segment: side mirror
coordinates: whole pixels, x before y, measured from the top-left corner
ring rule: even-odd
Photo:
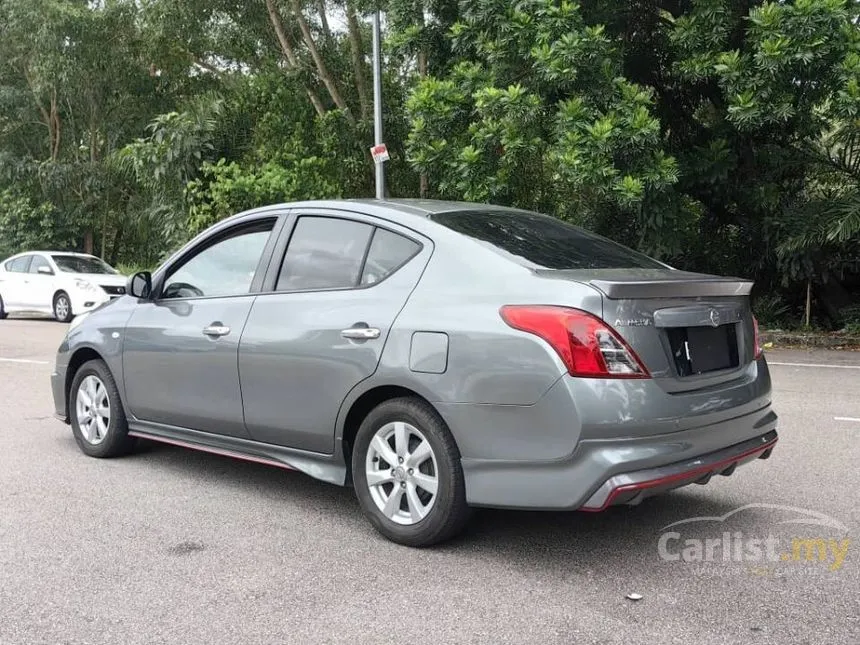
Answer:
[[[126,292],[132,296],[141,299],[149,299],[152,291],[152,278],[151,273],[147,271],[143,271],[135,274],[128,279]]]
[[[53,270],[49,267],[44,265],[42,265],[37,268],[37,272],[38,274],[49,275],[54,275],[54,274]]]

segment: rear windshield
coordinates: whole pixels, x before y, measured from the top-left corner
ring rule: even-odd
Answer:
[[[640,253],[578,227],[548,216],[526,212],[496,211],[458,211],[433,214],[431,219],[455,231],[492,247],[534,268],[557,269],[651,268],[666,268],[662,264]]]

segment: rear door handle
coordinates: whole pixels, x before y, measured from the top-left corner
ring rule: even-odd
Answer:
[[[371,339],[375,339],[379,337],[381,332],[378,328],[366,327],[353,327],[341,331],[341,336],[348,339],[359,339],[364,340]]]
[[[230,333],[231,330],[230,327],[223,325],[219,323],[213,323],[213,324],[203,329],[203,334],[210,337],[220,337],[225,336]]]

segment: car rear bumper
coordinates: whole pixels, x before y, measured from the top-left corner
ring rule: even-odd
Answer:
[[[714,474],[731,474],[736,467],[759,457],[768,457],[777,439],[777,416],[768,404],[754,412],[716,423],[671,433],[632,438],[582,440],[570,456],[556,460],[524,461],[463,458],[462,463],[466,482],[467,500],[471,505],[504,508],[578,510],[598,511],[614,504],[634,504],[651,495],[696,482],[706,483]]]
[[[730,476],[738,466],[757,459],[768,459],[778,439],[776,429],[751,440],[696,458],[650,469],[618,474],[606,480],[588,499],[578,510],[594,512],[601,511],[610,506],[621,504],[635,505],[647,497],[694,483],[705,484],[715,475]]]

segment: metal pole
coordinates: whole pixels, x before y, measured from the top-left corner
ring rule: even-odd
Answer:
[[[381,62],[380,42],[381,38],[380,13],[377,9],[373,17],[373,36],[372,40],[373,52],[373,83],[374,105],[374,136],[376,145],[383,144],[382,99]],[[385,199],[385,184],[384,161],[377,161],[375,167],[376,199]]]

